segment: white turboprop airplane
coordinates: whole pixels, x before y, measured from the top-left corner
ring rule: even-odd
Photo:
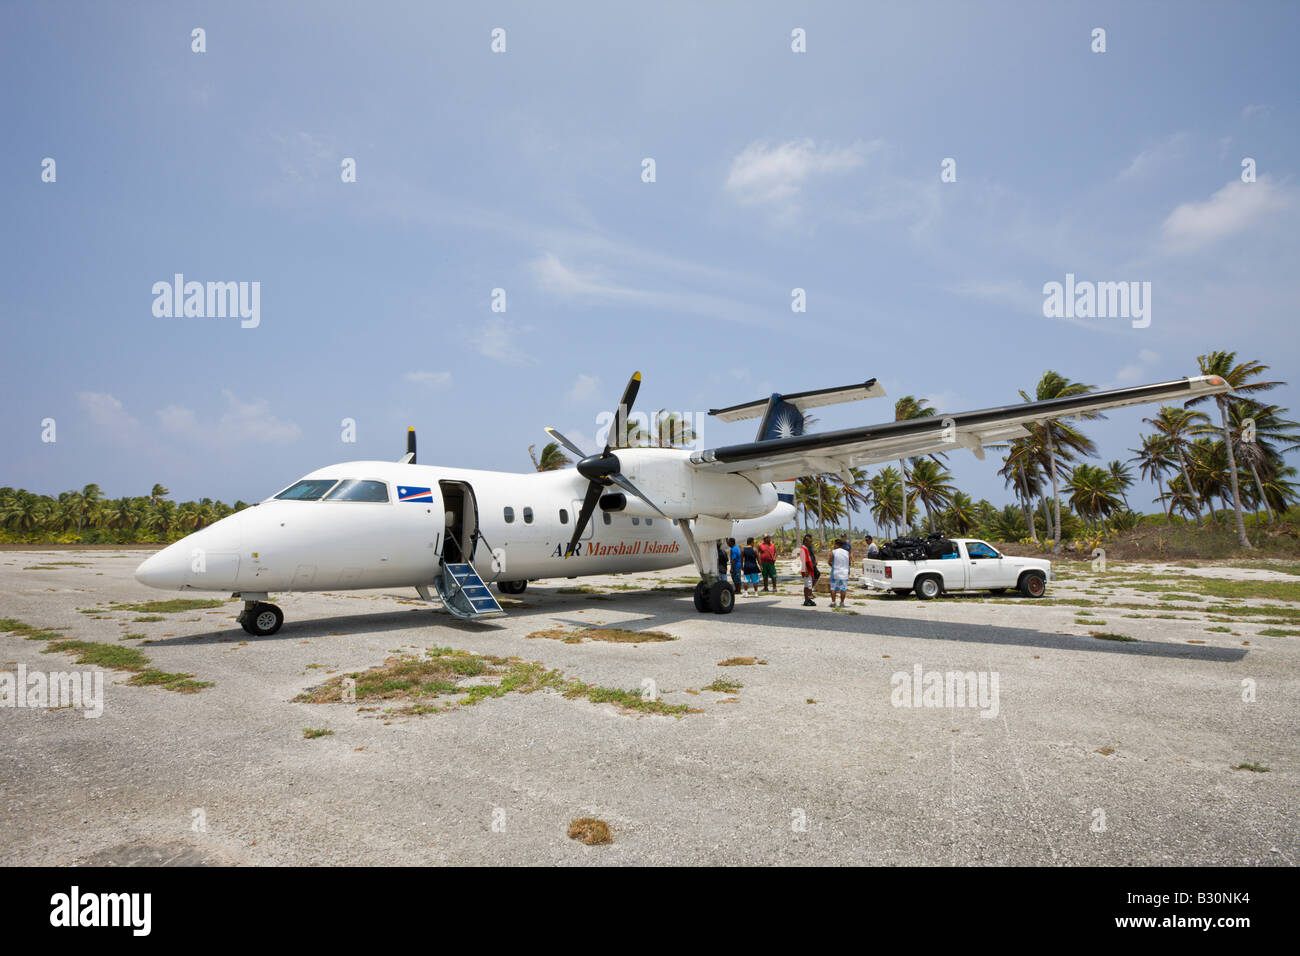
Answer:
[[[552,428],[546,431],[579,459],[575,469],[523,474],[468,470],[416,464],[414,429],[408,433],[408,452],[400,462],[361,461],[336,464],[312,472],[277,494],[174,543],[142,562],[134,575],[141,583],[161,589],[230,592],[246,601],[239,622],[250,635],[273,635],[284,621],[281,609],[267,602],[270,593],[412,586],[429,603],[434,588],[449,613],[471,620],[503,613],[484,580],[508,594],[520,594],[530,580],[669,568],[695,563],[701,577],[693,598],[698,612],[729,613],[735,601],[731,583],[718,565],[719,542],[727,537],[744,538],[780,528],[794,518],[793,480],[807,474],[848,474],[851,468],[965,447],[982,460],[985,445],[1027,435],[1026,424],[1135,404],[1180,401],[1229,390],[1219,376],[1198,377],[950,415],[805,435],[803,414],[808,408],[884,395],[874,378],[860,385],[781,395],[709,412],[726,422],[762,417],[756,441],[695,452],[671,448],[612,448],[590,456]],[[636,372],[625,390],[611,434],[620,435],[641,383]]]

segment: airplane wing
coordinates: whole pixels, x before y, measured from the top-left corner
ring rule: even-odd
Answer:
[[[1027,424],[1137,404],[1177,402],[1230,390],[1219,376],[1198,376],[1162,383],[1116,389],[1063,398],[827,432],[764,440],[700,451],[690,457],[691,466],[700,471],[743,475],[757,484],[822,473],[847,473],[848,468],[942,452],[965,447],[982,460],[985,445],[1027,435]]]

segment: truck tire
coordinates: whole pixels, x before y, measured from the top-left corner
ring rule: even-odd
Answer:
[[[1030,598],[1042,598],[1045,592],[1045,579],[1041,572],[1035,571],[1028,571],[1019,578],[1018,589],[1023,596]]]
[[[911,594],[912,588],[895,588],[891,590],[895,594],[901,596],[906,596]]]
[[[938,577],[932,576],[926,576],[916,580],[915,585],[916,596],[921,600],[929,600],[939,596],[942,592],[942,585]]]

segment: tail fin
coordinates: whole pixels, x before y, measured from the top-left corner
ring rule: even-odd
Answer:
[[[728,422],[762,417],[755,440],[759,442],[803,435],[806,422],[805,411],[810,408],[882,396],[886,393],[874,378],[861,384],[796,393],[785,395],[774,393],[768,398],[720,409],[711,409],[709,414]]]

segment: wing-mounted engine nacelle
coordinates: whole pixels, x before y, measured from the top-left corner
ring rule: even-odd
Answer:
[[[753,518],[769,513],[778,503],[777,490],[770,484],[757,485],[738,475],[698,471],[689,464],[690,452],[677,449],[629,448],[616,451],[623,473],[670,518],[689,518],[704,514],[731,519]],[[656,513],[650,506],[634,497],[626,495],[622,513],[643,517],[655,517]]]

